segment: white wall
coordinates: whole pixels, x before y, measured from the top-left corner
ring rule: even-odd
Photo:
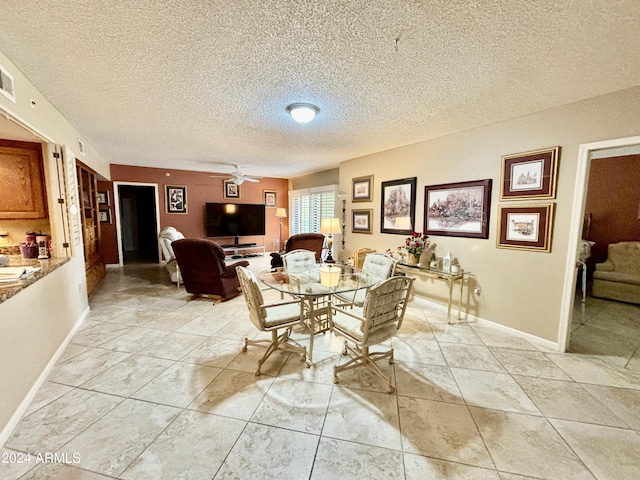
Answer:
[[[340,190],[351,192],[351,178],[374,174],[374,197],[371,203],[347,203],[347,249],[340,251],[341,258],[348,258],[356,248],[370,247],[380,250],[398,247],[404,240],[405,236],[380,233],[381,182],[416,176],[418,181],[416,216],[416,230],[423,231],[424,186],[491,178],[493,182],[489,236],[488,240],[450,237],[432,237],[440,257],[449,250],[458,257],[463,267],[473,273],[472,282],[481,286],[481,296],[470,297],[472,315],[557,343],[567,254],[575,247],[568,245],[579,144],[636,135],[640,132],[640,88],[634,88],[537,113],[520,118],[343,162],[340,167]],[[561,145],[553,240],[551,253],[498,249],[496,245],[502,155],[517,153]],[[373,235],[351,233],[351,208],[374,210]],[[416,286],[419,291],[440,301],[445,298],[444,285],[429,283]]]
[[[67,337],[72,333],[74,325],[86,315],[88,307],[83,249],[81,245],[76,248],[69,262],[0,305],[0,447],[3,444],[20,415],[33,387],[46,371],[51,361]],[[78,156],[77,140],[82,138],[79,133],[14,66],[0,51],[0,64],[14,76],[16,104],[0,94],[0,113],[4,114],[48,142],[60,145],[67,145]],[[51,231],[54,240],[56,253],[60,255],[63,235],[62,217],[57,199],[61,196],[57,186],[63,182],[58,182],[56,166],[45,149],[44,162]],[[83,139],[85,146],[85,156],[79,156],[80,160],[103,176],[109,178],[109,163],[103,158]],[[36,106],[32,109],[30,99],[35,100]]]

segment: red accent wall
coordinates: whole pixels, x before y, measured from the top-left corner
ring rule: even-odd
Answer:
[[[592,216],[590,230],[587,236],[586,225],[583,236],[587,239],[596,242],[592,249],[592,256],[589,263],[593,264],[606,261],[608,244],[624,241],[640,241],[640,155],[631,155],[618,157],[591,160],[585,212],[586,217]]]
[[[115,226],[115,213],[113,203],[113,182],[124,182],[157,184],[160,206],[160,227],[173,226],[187,237],[205,237],[205,202],[216,202],[258,204],[264,203],[264,190],[277,191],[277,207],[288,208],[288,179],[262,178],[259,183],[245,182],[240,186],[240,199],[224,199],[224,178],[210,178],[215,173],[142,167],[113,164],[110,167],[112,182],[99,182],[99,190],[108,190],[112,204],[111,209],[114,220],[112,224],[102,223],[102,241],[106,264],[118,263],[116,231]],[[271,252],[274,239],[279,239],[279,221],[275,216],[276,208],[266,208],[266,235],[262,237],[241,237],[240,241],[244,243],[252,242],[260,245],[264,244],[266,252]],[[186,186],[187,214],[166,214],[165,185]],[[214,238],[218,243],[233,243],[233,238]],[[288,223],[283,221],[283,240],[288,237]]]

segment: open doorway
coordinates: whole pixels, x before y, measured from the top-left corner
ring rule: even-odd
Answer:
[[[149,263],[159,263],[158,244],[157,240],[158,228],[157,185],[139,184],[130,184],[115,182],[118,209],[117,212],[117,223],[120,264]]]
[[[611,329],[616,329],[619,322],[614,316],[621,316],[621,321],[626,322],[624,317],[629,315],[629,309],[634,311],[630,314],[637,317],[638,306],[587,297],[586,302],[581,302],[582,294],[576,295],[576,267],[577,253],[575,247],[583,237],[584,229],[589,227],[585,219],[590,212],[586,212],[589,174],[593,160],[605,159],[614,163],[620,156],[637,154],[640,150],[640,136],[607,141],[581,145],[579,155],[576,188],[574,194],[574,207],[570,235],[570,243],[563,299],[562,320],[560,326],[559,338],[564,340],[561,351],[573,351],[577,348],[582,353],[596,355],[606,361],[611,360],[623,367],[630,361],[620,354],[620,345],[615,344],[620,332],[615,333],[606,331],[606,325],[611,325]],[[594,328],[581,328],[592,315],[601,315],[598,326],[594,321]],[[587,335],[589,330],[596,334]],[[634,348],[625,346],[626,350]],[[584,350],[586,345],[589,351]],[[629,353],[634,355],[635,350]]]

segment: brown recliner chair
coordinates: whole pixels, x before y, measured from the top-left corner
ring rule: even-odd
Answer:
[[[214,295],[221,296],[223,301],[231,299],[240,293],[240,285],[236,271],[237,266],[248,266],[250,262],[244,261],[236,262],[230,265],[225,264],[225,252],[219,244],[211,240],[198,238],[186,238],[171,242],[186,291],[195,295]]]
[[[285,253],[298,249],[313,251],[315,254],[317,263],[321,261],[321,256],[325,238],[324,234],[316,233],[304,233],[290,236],[285,245]],[[281,254],[277,252],[274,252],[270,254],[272,258],[271,263],[272,268],[282,267],[283,265]]]

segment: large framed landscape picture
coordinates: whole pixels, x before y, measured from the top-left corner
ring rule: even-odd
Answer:
[[[425,207],[424,232],[430,235],[437,235],[488,239],[490,206],[492,179],[483,180],[436,185],[425,187]]]

